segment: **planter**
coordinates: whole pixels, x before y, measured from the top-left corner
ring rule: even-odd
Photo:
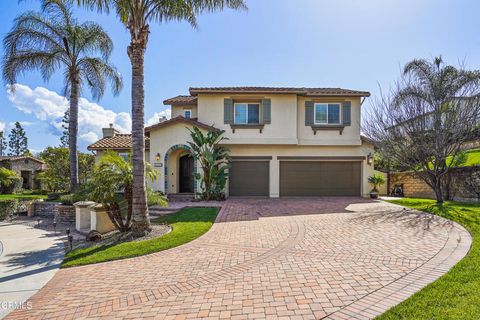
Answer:
[[[379,196],[377,192],[370,192],[370,198],[374,199],[378,199]]]

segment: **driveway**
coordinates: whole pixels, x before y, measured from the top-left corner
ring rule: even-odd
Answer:
[[[30,303],[24,303],[29,298],[48,282],[53,276],[58,269],[63,259],[64,251],[62,241],[47,231],[37,229],[25,224],[18,224],[4,223],[0,222],[0,319],[17,307],[27,309],[31,308]]]
[[[394,205],[357,198],[235,199],[226,201],[215,224],[207,234],[189,244],[166,251],[131,259],[60,270],[51,281],[30,300],[33,306],[32,310],[18,310],[10,315],[10,320],[25,317],[42,319],[125,318],[162,319],[208,318],[243,319],[321,319],[366,319],[371,318],[403,300],[443,274],[467,253],[471,243],[470,234],[458,225],[434,216],[405,210]]]

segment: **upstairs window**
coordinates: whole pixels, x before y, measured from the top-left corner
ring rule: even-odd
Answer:
[[[130,153],[120,152],[117,154],[127,162],[129,161],[129,154]]]
[[[315,119],[314,117],[315,124],[340,124],[340,103],[315,103]]]
[[[184,110],[184,118],[189,119],[191,118],[191,112],[193,111],[189,110]]]
[[[234,124],[260,124],[260,103],[235,103],[234,108]]]

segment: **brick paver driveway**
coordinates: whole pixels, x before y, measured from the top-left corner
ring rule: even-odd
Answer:
[[[18,311],[10,315],[13,320],[25,317],[48,319],[113,318],[117,319],[146,318],[171,319],[200,318],[262,319],[266,318],[305,319],[344,319],[353,317],[357,319],[371,318],[404,299],[444,273],[467,253],[471,242],[469,234],[461,227],[445,220],[421,213],[407,211],[393,205],[356,198],[317,198],[313,199],[234,199],[226,202],[214,226],[206,235],[188,244],[171,250],[136,258],[81,267],[60,270],[51,282],[31,299],[33,310]]]

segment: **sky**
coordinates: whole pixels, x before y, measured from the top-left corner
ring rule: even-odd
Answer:
[[[164,106],[162,101],[179,94],[188,94],[188,88],[198,86],[269,86],[336,87],[370,91],[372,95],[364,105],[366,110],[381,90],[387,90],[398,77],[403,65],[415,58],[431,59],[440,54],[448,64],[462,64],[471,69],[480,69],[480,39],[478,23],[479,0],[246,0],[248,11],[227,10],[200,15],[197,30],[184,22],[172,22],[165,24],[152,23],[145,63],[145,123],[155,123],[160,116],[169,116],[168,106]],[[29,72],[17,78],[18,82],[14,93],[3,80],[0,85],[0,131],[9,132],[14,122],[18,121],[25,127],[29,141],[29,148],[34,152],[39,152],[47,146],[58,146],[61,133],[61,120],[69,102],[63,96],[63,80],[60,71],[46,83],[37,72]],[[79,148],[84,151],[88,145],[101,137],[101,129],[111,123],[124,132],[128,132],[131,126],[130,63],[126,51],[129,41],[129,34],[114,14],[106,15],[75,8],[74,13],[79,21],[95,21],[105,28],[113,40],[115,47],[110,60],[123,73],[124,87],[119,96],[113,96],[109,90],[99,101],[93,100],[87,89],[81,94],[79,117]],[[26,11],[40,9],[38,0],[0,0],[0,33],[2,38],[9,32],[16,16]]]

